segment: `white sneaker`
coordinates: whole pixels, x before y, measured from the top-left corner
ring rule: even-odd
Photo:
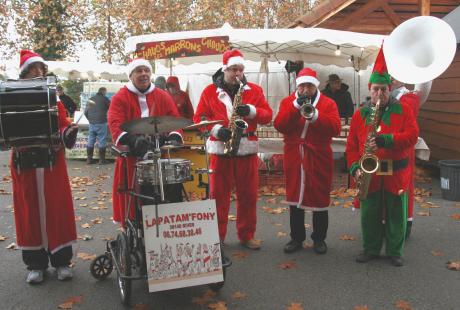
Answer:
[[[43,282],[43,270],[32,270],[30,271],[29,272],[26,281],[28,283],[35,284]]]
[[[66,266],[62,266],[57,268],[57,276],[58,280],[64,281],[65,280],[71,279],[73,277],[73,273],[71,267]]]

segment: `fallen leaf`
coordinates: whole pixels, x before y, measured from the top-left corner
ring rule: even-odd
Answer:
[[[227,307],[225,302],[223,301],[218,301],[218,302],[210,304],[207,305],[208,309],[217,310],[227,310]]]
[[[276,204],[277,202],[277,198],[269,198],[271,199],[266,199],[266,203],[272,204]]]
[[[106,241],[110,241],[115,240],[113,238],[109,236],[104,236],[106,237],[101,237],[101,240]]]
[[[72,309],[73,307],[73,303],[71,302],[65,302],[59,305],[58,306],[59,309]]]
[[[288,236],[287,235],[287,233],[283,232],[279,231],[281,232],[277,232],[277,237],[280,238]]]
[[[312,226],[310,224],[304,224],[305,229],[308,229]]]
[[[290,269],[295,269],[297,268],[297,264],[295,262],[291,261],[285,261],[287,262],[283,262],[278,265],[278,267],[285,270]]]
[[[236,299],[240,299],[238,300],[242,299],[247,298],[247,294],[245,293],[243,293],[239,291],[235,292],[233,295],[232,293],[232,298]]]
[[[75,221],[78,222],[76,221],[81,221],[82,217],[80,216],[75,216]]]
[[[368,306],[366,305],[358,305],[354,307],[354,310],[369,310]]]
[[[313,245],[307,242],[304,242],[303,245],[304,250],[305,249],[309,249],[313,248]]]
[[[460,261],[448,261],[447,263],[447,267],[449,270],[460,271]]]
[[[82,207],[86,207],[89,205],[86,203],[82,203],[84,204],[80,204],[78,205]]]
[[[0,235],[0,241],[4,241],[9,238],[5,237],[7,236]]]
[[[92,223],[95,224],[101,224],[103,220],[102,218],[98,217],[96,218],[91,220]]]
[[[93,239],[94,238],[90,235],[86,234],[82,236],[78,235],[80,236],[77,236],[77,239],[80,239],[84,241],[88,241]]]
[[[345,234],[343,235],[338,239],[342,240],[347,241],[352,241],[356,239],[355,237],[350,235]]]
[[[93,260],[97,257],[94,253],[93,255],[88,253],[80,252],[81,253],[77,253],[77,257],[83,260]]]
[[[59,309],[72,309],[74,304],[80,304],[82,301],[82,296],[73,296],[69,298],[65,301],[65,302],[59,305],[58,306]]]
[[[274,223],[272,224],[278,227],[280,227],[284,225],[280,223],[279,223]]]
[[[92,226],[88,223],[84,223],[86,224],[82,224],[81,227],[87,229],[91,227]]]
[[[16,250],[17,248],[16,244],[14,242],[12,243],[11,243],[5,248],[11,250]]]
[[[450,217],[455,220],[460,220],[460,214],[455,213],[455,214],[450,215],[449,217]]]
[[[149,310],[149,309],[148,305],[141,303],[139,303],[135,305],[132,309],[133,310]]]
[[[418,215],[421,216],[430,216],[430,211],[420,211],[415,213]]]
[[[292,303],[285,309],[288,310],[304,310],[304,308],[303,308],[301,303]]]
[[[412,310],[412,308],[409,302],[408,302],[404,300],[398,300],[397,302],[396,300],[395,306],[396,308],[404,310]]]
[[[228,216],[228,220],[231,221],[236,221],[236,216],[234,215],[229,214]]]
[[[236,259],[243,259],[247,257],[248,255],[248,253],[243,251],[236,251],[232,253],[232,257],[234,257]]]
[[[437,257],[442,256],[444,256],[444,253],[442,251],[435,250],[431,251],[431,253],[432,255]]]

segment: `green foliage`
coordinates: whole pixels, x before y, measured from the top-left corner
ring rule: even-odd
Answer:
[[[64,90],[64,93],[71,97],[77,105],[79,110],[80,106],[80,95],[83,91],[83,83],[89,81],[87,80],[77,79],[79,80],[66,80],[61,83],[59,83],[63,86]]]

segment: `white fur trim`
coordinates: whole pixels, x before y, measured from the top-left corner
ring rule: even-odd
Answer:
[[[300,209],[303,209],[309,211],[328,211],[329,207],[330,206],[320,208],[318,207],[311,207],[303,205],[298,205],[298,203],[296,202],[286,201],[281,203],[283,203],[283,204],[295,206]]]
[[[258,151],[258,141],[256,140],[249,140],[245,137],[241,137],[240,145],[238,151],[237,156],[243,156],[247,155],[256,154]],[[208,139],[206,144],[208,153],[212,154],[223,155],[224,153],[224,143],[221,141],[213,141],[209,139]]]
[[[314,114],[311,120],[310,119],[310,123],[313,123],[317,121],[315,120],[317,120],[319,116],[319,112],[318,109],[315,109]]]
[[[127,64],[127,68],[128,72],[128,76],[129,78],[131,74],[137,67],[141,66],[145,66],[148,67],[152,72],[152,67],[150,63],[147,60],[143,59],[136,59]]]
[[[63,248],[71,245],[77,243],[76,239],[71,241],[64,244],[60,245],[57,247],[51,250],[50,249],[51,254],[54,254]]]
[[[220,124],[215,124],[217,125],[214,125],[210,132],[213,137],[217,139],[218,139],[218,135],[217,134],[220,128],[224,126]]]
[[[31,64],[35,62],[40,62],[44,64],[45,64],[44,59],[42,57],[38,56],[33,56],[26,60],[22,66],[20,68],[20,72],[22,72]]]
[[[413,218],[411,217],[407,219],[409,220],[408,221],[412,222],[413,220]]]
[[[296,79],[296,86],[298,86],[303,83],[310,83],[318,87],[320,83],[319,80],[314,77],[310,76],[301,76]]]
[[[118,145],[121,138],[126,134],[128,133],[126,132],[122,132],[118,137],[116,140],[115,146],[116,145]]]
[[[251,104],[246,104],[249,106],[250,110],[250,112],[248,116],[247,117],[247,118],[252,119],[254,119],[256,116],[257,111],[256,110],[255,106]]]
[[[233,103],[230,96],[222,89],[221,88],[217,88],[216,92],[218,93],[218,99],[225,105],[228,119],[230,120],[233,112]]]
[[[37,199],[39,211],[40,230],[41,234],[42,244],[45,249],[49,248],[48,247],[48,242],[46,222],[46,201],[44,189],[44,168],[35,168],[37,187],[37,192],[38,196]]]
[[[236,56],[229,58],[226,65],[224,64],[222,68],[224,71],[229,67],[233,65],[243,65],[244,67],[244,58],[240,56]]]
[[[141,113],[141,117],[146,117],[150,116],[150,112],[147,104],[146,95],[152,92],[155,88],[155,87],[154,83],[151,83],[149,88],[146,92],[142,93],[137,89],[131,81],[126,85],[128,89],[129,90],[134,93],[137,94],[138,98],[138,103],[140,107]]]

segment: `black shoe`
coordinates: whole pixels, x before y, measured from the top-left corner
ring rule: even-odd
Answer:
[[[371,260],[375,259],[379,256],[377,255],[362,253],[356,257],[356,262],[361,263],[366,263]]]
[[[412,221],[407,221],[406,232],[405,237],[406,241],[410,236],[411,235]]]
[[[327,251],[327,246],[325,242],[326,241],[317,241],[319,242],[314,242],[313,249],[317,254],[325,254]]]
[[[394,266],[395,266],[399,267],[404,265],[402,257],[398,256],[391,256],[390,259],[391,264]]]
[[[284,252],[287,253],[292,253],[297,251],[301,249],[302,249],[302,242],[297,241],[292,239],[291,241],[287,243],[284,247]]]

